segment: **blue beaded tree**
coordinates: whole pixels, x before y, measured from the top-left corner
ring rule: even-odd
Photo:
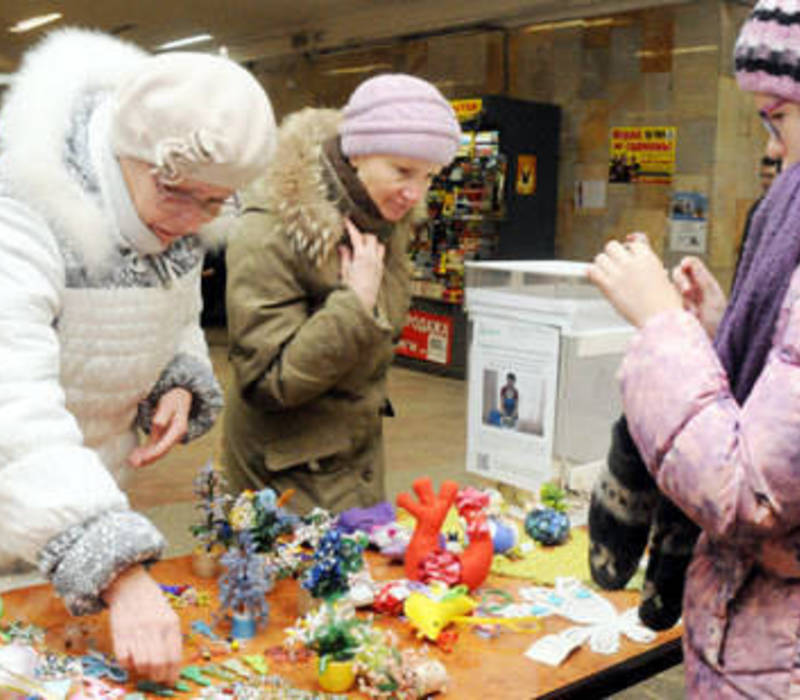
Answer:
[[[219,579],[219,597],[222,610],[229,610],[235,615],[251,615],[256,625],[266,623],[269,613],[269,605],[266,600],[266,595],[273,589],[274,577],[271,568],[263,557],[257,554],[252,534],[248,531],[238,533],[236,544],[223,555],[220,560],[226,571]]]

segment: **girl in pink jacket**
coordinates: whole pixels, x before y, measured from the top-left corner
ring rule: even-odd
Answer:
[[[670,278],[644,236],[635,233],[624,243],[610,242],[589,269],[589,277],[639,330],[621,366],[623,402],[631,434],[660,489],[703,529],[687,574],[684,598],[684,652],[688,696],[696,698],[800,698],[800,270],[800,2],[796,0],[759,0],[742,29],[735,50],[736,73],[740,88],[753,94],[755,106],[769,134],[768,156],[783,159],[784,170],[756,212],[729,302],[699,259],[685,259]]]

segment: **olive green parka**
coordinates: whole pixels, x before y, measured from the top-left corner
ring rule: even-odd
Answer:
[[[407,250],[412,215],[393,225],[380,218],[374,205],[359,206],[366,194],[362,188],[360,201],[325,154],[324,144],[335,138],[340,112],[332,110],[305,109],[287,118],[280,129],[276,154],[266,177],[253,185],[243,196],[244,215],[227,249],[227,298],[230,358],[234,375],[227,396],[224,426],[224,460],[233,489],[272,487],[279,492],[296,489],[291,504],[300,513],[315,504],[336,512],[354,506],[370,505],[384,498],[382,419],[387,404],[386,379],[395,343],[405,322],[410,298]],[[345,212],[363,233],[381,230],[386,241],[384,272],[376,307],[368,311],[353,291],[340,282],[339,248],[345,236]]]

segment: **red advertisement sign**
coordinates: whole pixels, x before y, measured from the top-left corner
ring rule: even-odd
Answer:
[[[409,320],[404,329],[395,351],[399,354],[440,364],[450,364],[451,360],[453,335],[453,319],[447,316],[433,314],[411,308],[409,315]]]

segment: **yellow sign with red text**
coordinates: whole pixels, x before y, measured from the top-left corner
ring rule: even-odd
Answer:
[[[671,182],[675,169],[677,133],[677,128],[668,126],[628,126],[624,127],[612,127],[610,135],[609,183],[654,183],[667,184]]]
[[[482,99],[478,98],[454,100],[452,100],[451,104],[459,121],[467,121],[475,117],[480,114],[483,108]]]

